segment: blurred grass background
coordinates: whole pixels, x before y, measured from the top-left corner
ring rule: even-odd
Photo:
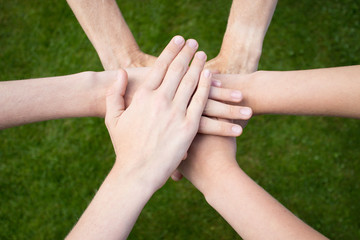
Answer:
[[[238,140],[238,163],[249,175],[276,198],[303,220],[330,238],[339,239],[360,239],[360,124],[358,120],[321,117],[273,116],[258,116],[253,118],[243,134]],[[42,122],[0,131],[0,239],[61,239],[66,235],[84,210],[113,164],[114,156],[112,146],[102,119],[84,118]],[[21,79],[62,75],[89,70],[100,71],[102,67],[97,55],[65,1],[10,1],[0,0],[0,80]],[[280,0],[266,37],[259,69],[278,70],[305,69],[360,64],[360,2],[350,0],[304,1]],[[197,39],[210,58],[215,57],[220,47],[231,3],[227,0],[168,1],[164,0],[121,0],[119,5],[142,50],[151,54],[158,55],[171,37],[176,34]],[[202,196],[187,180],[176,183],[170,181],[154,195],[141,214],[131,234],[129,239],[240,239],[232,229],[205,201]]]

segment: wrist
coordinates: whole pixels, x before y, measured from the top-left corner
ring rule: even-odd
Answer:
[[[262,44],[264,36],[260,29],[252,27],[240,27],[241,31],[237,30],[227,29],[224,36],[220,51],[218,56],[223,59],[229,59],[233,62],[228,62],[229,65],[233,65],[235,64],[239,66],[242,72],[246,73],[250,73],[256,71],[258,66],[258,63],[262,53]]]
[[[130,44],[124,44],[124,47],[119,48],[111,49],[107,46],[103,48],[98,48],[101,50],[97,51],[103,66],[106,71],[112,70],[116,70],[120,68],[125,68],[130,66],[132,62],[134,57],[138,55],[141,51],[137,44],[132,44],[128,43]]]
[[[143,199],[145,204],[158,189],[153,183],[149,181],[138,172],[140,171],[133,171],[128,169],[124,166],[122,164],[118,164],[119,160],[116,160],[115,164],[108,175],[109,181],[119,186],[123,186],[125,190],[130,191],[134,194],[138,195],[138,199]]]
[[[216,209],[216,206],[218,202],[223,202],[222,198],[226,198],[226,197],[232,190],[233,182],[237,180],[239,175],[243,174],[243,172],[240,167],[236,165],[218,174],[212,183],[203,193],[205,199],[209,205]]]
[[[91,116],[100,117],[104,118],[103,117],[105,116],[106,108],[106,95],[107,91],[112,85],[116,79],[117,75],[116,77],[117,72],[115,71],[104,71],[102,72],[87,72],[83,73],[86,74],[89,81],[89,88],[91,112]]]
[[[250,78],[246,80],[246,93],[244,93],[244,98],[246,98],[246,102],[247,106],[251,107],[254,115],[258,115],[267,114],[273,98],[276,98],[276,94],[272,93],[272,81],[270,76],[271,72],[269,71],[257,71],[252,73]]]

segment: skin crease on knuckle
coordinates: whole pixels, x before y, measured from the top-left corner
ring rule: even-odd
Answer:
[[[183,63],[177,62],[175,62],[170,65],[169,70],[170,71],[174,73],[180,74],[184,74],[188,69],[188,65]]]
[[[157,71],[164,72],[165,72],[169,66],[169,62],[163,59],[159,58],[155,63],[153,70],[155,72],[159,72]]]
[[[194,76],[190,74],[189,73],[187,77],[183,80],[181,84],[183,84],[185,89],[189,90],[194,89],[195,89],[197,81],[195,76]]]

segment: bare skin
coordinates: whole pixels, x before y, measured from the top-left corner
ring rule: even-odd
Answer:
[[[96,0],[67,0],[76,17],[95,48],[103,65],[105,70],[114,70],[119,68],[138,67],[145,67],[152,66],[156,58],[141,51],[124,19],[118,6],[115,0],[98,1]],[[258,0],[254,1],[242,0],[233,0],[226,30],[219,55],[208,62],[205,67],[215,72],[226,73],[235,73],[252,72],[256,70],[262,49],[262,43],[276,6],[277,0]]]
[[[202,71],[206,58],[201,51],[196,54],[188,71],[179,71],[179,66],[187,66],[197,50],[184,44],[184,42],[175,37],[168,45],[155,63],[146,79],[136,92],[130,105],[126,110],[124,98],[127,74],[120,70],[118,80],[108,93],[106,101],[106,113],[105,120],[116,154],[116,161],[113,168],[102,185],[91,203],[67,237],[67,239],[126,239],[130,232],[143,207],[155,191],[162,187],[172,172],[177,168],[195,136],[198,131],[201,116],[206,104],[210,90],[211,80],[211,74],[209,70]]]
[[[150,66],[155,62],[156,58],[141,51],[125,21],[115,0],[107,0],[103,1],[93,0],[67,0],[67,1],[86,34],[96,50],[99,56],[105,70],[115,70],[120,68],[139,67]]]
[[[233,0],[227,25],[220,51],[218,56],[208,62],[205,67],[220,73],[231,73],[233,74],[253,72],[257,70],[257,66],[262,52],[262,43],[269,25],[277,3],[277,0],[256,0],[252,1],[246,0]]]
[[[189,150],[187,159],[183,161],[179,168],[181,172],[204,196],[209,205],[213,207],[234,229],[243,239],[327,239],[300,220],[263,189],[250,178],[246,174],[239,166],[236,160],[236,143],[232,138],[207,136],[199,134],[194,140]]]
[[[105,117],[105,98],[107,89],[113,84],[116,79],[117,71],[106,71],[104,72],[85,72],[66,76],[36,79],[10,81],[0,82],[0,101],[8,103],[2,105],[0,119],[0,129],[21,125],[29,123],[61,118],[78,117]],[[239,102],[242,98],[242,93],[236,90],[224,89],[215,87],[211,87],[210,94],[210,99],[208,99],[204,112],[205,116],[201,117],[200,128],[200,132],[204,133],[231,136],[236,136],[240,135],[242,131],[241,127],[235,124],[222,122],[208,117],[221,117],[233,119],[249,119],[251,116],[251,111],[248,107],[243,107],[226,104],[218,101]],[[129,75],[128,86],[125,96],[126,106],[131,103],[134,93],[144,80],[151,69],[139,68],[127,69]],[[188,40],[187,45],[192,43],[195,50],[198,48],[198,43],[194,40]],[[206,59],[205,53],[201,52],[201,55]]]
[[[214,207],[234,228],[243,238],[250,239],[272,238],[279,239],[301,238],[322,239],[321,235],[293,215],[255,183],[238,167],[235,156],[236,146],[234,138],[200,135],[196,136],[186,159],[182,164],[180,168],[182,172],[205,196],[210,205]],[[256,70],[261,53],[262,43],[277,1],[248,1],[234,0],[227,29],[221,50],[218,56],[208,63],[207,67],[215,71],[225,73],[250,73]],[[177,171],[172,177],[180,178],[181,174]],[[236,50],[229,51],[234,45],[239,46]],[[225,198],[219,197],[219,190]],[[251,206],[251,209],[244,209],[244,206]],[[249,7],[244,7],[247,3]],[[245,15],[243,11],[248,11]]]
[[[360,65],[354,66],[292,71],[261,71],[250,74],[242,75],[215,75],[213,79],[221,82],[222,86],[229,88],[237,89],[242,91],[244,95],[244,101],[240,104],[251,107],[256,115],[257,114],[314,115],[334,116],[356,118],[360,118],[360,105],[355,103],[360,103]]]

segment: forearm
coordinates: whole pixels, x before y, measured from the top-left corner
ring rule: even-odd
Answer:
[[[106,70],[115,70],[122,66],[127,66],[129,60],[128,56],[130,56],[137,51],[139,51],[139,48],[119,9],[115,0],[106,0],[102,1],[94,0],[67,0],[67,1],[86,34],[96,50],[105,69]]]
[[[114,167],[106,178],[92,201],[67,237],[67,239],[126,239],[134,225],[141,211],[154,192],[153,188],[144,185],[144,183],[135,178],[131,175],[123,171],[123,169],[117,169]]]
[[[226,30],[223,40],[222,46],[220,51],[220,55],[230,56],[241,53],[242,62],[236,63],[242,66],[243,70],[242,72],[252,72],[256,70],[262,50],[262,44],[276,6],[278,0],[257,0],[253,1],[245,0],[233,0]],[[240,60],[238,55],[237,59]]]
[[[223,86],[241,90],[244,95],[244,100],[242,103],[252,108],[255,114],[283,114],[306,115],[321,115],[360,118],[360,80],[360,66],[344,67],[321,69],[294,71],[262,71],[246,76],[239,75],[235,77],[229,76],[228,80],[224,78]]]
[[[300,220],[266,192],[251,179],[238,167],[235,167],[220,176],[212,176],[216,181],[209,180],[212,184],[208,184],[204,194],[207,201],[238,233],[243,239],[326,239],[322,235],[317,232]]]
[[[0,82],[0,102],[2,102],[0,120],[0,129],[35,122],[61,118],[99,116],[104,116],[105,108],[105,101],[106,89],[114,80],[115,72],[105,72],[101,73],[89,72],[75,74],[66,76],[24,80],[8,81]]]

